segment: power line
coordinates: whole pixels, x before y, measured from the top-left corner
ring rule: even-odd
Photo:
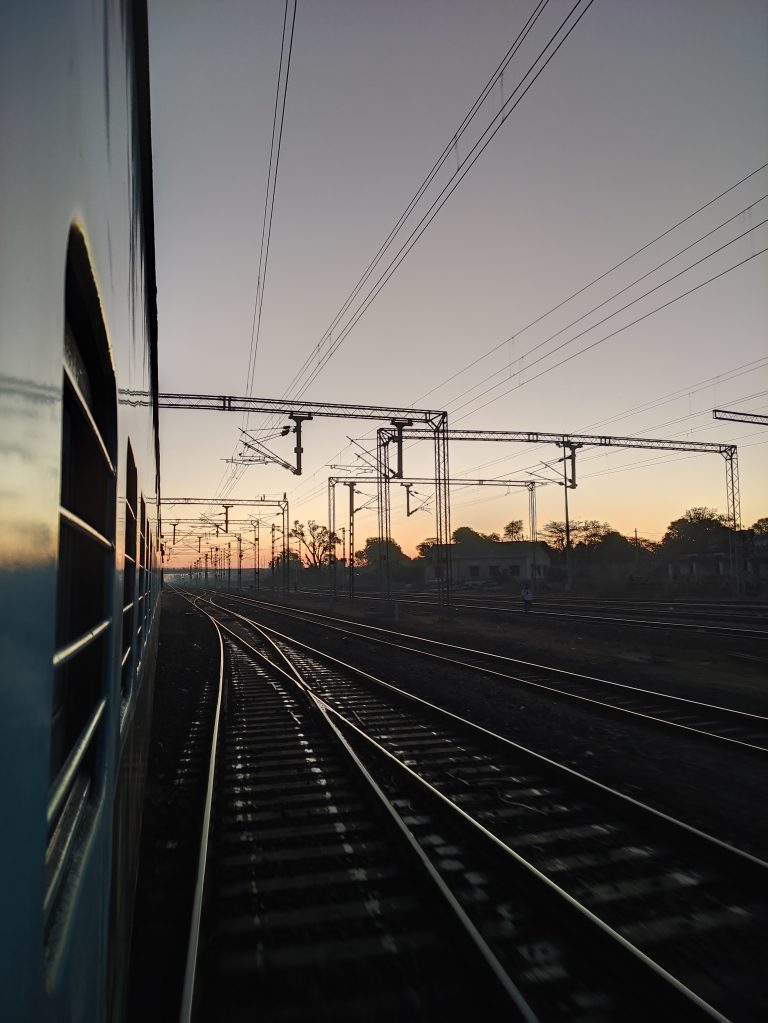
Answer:
[[[532,449],[527,447],[522,453],[510,456],[506,454],[496,458],[474,465],[463,471],[469,473],[478,472],[499,464],[512,462],[521,455],[526,456],[537,449],[536,445]],[[692,418],[698,418],[710,412],[709,406],[679,419],[660,424],[656,423],[638,432],[632,436],[640,436],[644,433],[658,430],[671,423],[682,421]],[[695,389],[684,388],[677,392],[672,392],[672,398],[682,396],[704,389],[714,381],[721,381],[723,374],[719,374],[718,376],[702,381],[700,385],[695,385]],[[735,378],[745,372],[750,372],[757,368],[753,363],[762,363],[768,360],[762,359],[737,367],[725,374],[726,380]],[[622,449],[616,448],[609,451],[597,451],[581,454],[581,462],[593,460],[599,457],[622,454]],[[610,418],[591,424],[579,429],[588,430],[626,418],[625,414]],[[732,402],[749,401],[757,397],[762,397],[766,392],[763,391],[730,399]],[[653,403],[645,403],[650,407],[639,406],[642,411],[650,411],[651,407],[656,407],[667,402],[671,396],[665,396]],[[539,463],[537,462],[515,470],[509,468],[506,472],[530,472],[537,468]],[[711,424],[703,428],[703,431],[717,429],[717,425]],[[752,368],[744,370],[744,366]],[[681,433],[691,432],[689,429]],[[740,369],[744,372],[736,372]]]
[[[623,259],[575,292],[526,325],[463,368],[450,376],[440,384],[432,388],[414,401],[416,403],[431,394],[493,354],[510,341],[517,338],[523,333],[540,322],[552,313],[560,309],[570,301],[582,294],[595,284],[599,282],[662,239],[666,237],[678,228],[692,219],[768,167],[767,162],[748,174],[713,198],[708,201]],[[590,313],[601,307],[677,257],[746,212],[759,202],[767,198],[763,195],[760,199],[741,210],[735,215],[700,237],[690,245],[680,250],[673,256],[659,264],[652,270],[638,278],[630,285],[622,289],[603,302],[551,336],[547,340],[551,340],[569,327],[574,325]],[[333,459],[340,458],[348,448],[344,446]],[[473,386],[477,387],[498,373],[494,373]],[[520,358],[526,358],[535,348],[525,353]],[[612,418],[604,422],[611,422],[616,420]],[[451,403],[448,403],[448,410],[451,411]]]
[[[288,24],[289,0],[285,0],[280,55],[274,105],[267,180],[266,184],[255,301],[254,305],[246,382],[246,394],[251,396],[260,336],[263,306],[263,299],[266,283],[282,141],[288,85],[290,73],[297,5],[297,0],[293,0],[293,11],[289,30]],[[228,494],[242,473],[235,466],[226,471],[217,488],[217,497],[221,490]],[[243,427],[247,429],[249,414],[245,412],[242,422]],[[236,442],[232,456],[236,453],[238,444]],[[286,73],[283,77],[283,65]]]
[[[391,230],[325,331],[317,345],[316,350],[329,338],[336,326],[365,284],[389,247],[427,190],[450,155],[515,55],[550,0],[540,0],[500,63],[474,102],[458,128],[436,160]],[[286,394],[300,380],[311,360],[310,355],[287,387]]]
[[[384,270],[339,335],[319,358],[310,376],[298,389],[296,397],[301,397],[327,364],[385,286],[495,136],[557,53],[591,6],[594,0],[588,0],[583,9],[516,99],[516,95],[583,0],[576,2],[535,59],[511,95],[477,141],[424,215]],[[300,372],[311,364],[311,355]]]
[[[506,344],[534,326],[575,298],[581,295],[591,287],[603,280],[612,273],[692,219],[700,213],[712,206],[724,197],[735,190],[743,184],[768,167],[768,162],[760,166],[725,189],[671,226],[651,240],[647,242],[604,272],[523,327],[462,369],[453,374],[441,383],[423,394],[422,398],[431,394],[493,354]],[[674,255],[658,264],[652,269],[584,314],[524,354],[520,359],[528,357],[531,353],[561,334],[568,329],[631,288],[676,258],[739,217],[765,199],[767,195],[762,197],[740,211],[697,239],[692,243],[680,250]],[[505,370],[499,370],[474,386],[477,387]],[[337,457],[341,457],[346,448],[342,448]],[[468,402],[452,411],[457,411],[466,406]],[[494,390],[490,387],[484,394]],[[451,411],[451,403],[448,403],[448,410]],[[479,408],[486,408],[489,402]],[[600,324],[594,324],[592,329]],[[484,396],[478,394],[478,398]],[[422,399],[416,399],[417,402]]]
[[[654,400],[621,412],[616,415],[578,428],[583,432],[620,421],[640,412],[647,412],[669,402],[706,389],[714,383],[725,383],[758,369],[768,362],[768,358],[763,358],[734,367],[723,373],[669,393]],[[653,424],[638,431],[633,436],[663,429],[665,426],[710,414],[710,405],[682,417]],[[466,472],[473,473],[529,455],[535,447],[516,454],[505,454],[500,457],[472,465]],[[325,484],[316,485],[314,476],[310,484],[316,488],[297,501],[293,496],[294,507],[299,508],[325,493]],[[581,461],[587,461],[605,455],[615,456],[621,453],[621,449],[612,449],[608,451],[598,451],[582,454]],[[763,396],[767,392],[760,391],[731,398],[731,403],[750,401]],[[516,471],[525,472],[536,468],[539,463],[533,463]],[[717,429],[717,424],[702,428],[706,430]]]
[[[296,14],[297,0],[293,1],[293,12],[291,20],[284,84],[282,80],[282,73],[285,50],[289,0],[285,0],[284,17],[280,58],[274,108],[267,183],[264,207],[257,288],[252,327],[246,392],[250,397],[252,389],[259,341],[264,292],[268,267],[269,253],[284,123],[288,84],[290,73]],[[278,128],[278,109],[281,109]]]
[[[767,246],[682,293],[602,337],[533,376],[519,382],[460,418],[459,422],[471,415],[485,408],[523,386],[532,382],[577,357],[582,355],[675,303],[735,270],[768,251]],[[611,318],[711,257],[767,222],[765,220],[714,251],[650,290],[598,323],[558,346],[535,361],[532,366],[553,355]],[[461,411],[469,402],[458,407],[455,411]],[[496,385],[483,393],[488,393],[500,385]],[[528,366],[526,371],[532,367]]]
[[[335,353],[364,313],[383,288],[487,146],[551,61],[594,1],[589,0],[536,72],[516,99],[516,95],[557,38],[583,0],[577,0],[523,76],[521,80],[451,177],[446,185],[397,252],[364,300],[362,305],[343,329],[342,333],[331,345],[310,375],[301,386],[295,397],[301,397]],[[539,3],[518,37],[519,42],[523,40],[545,6]],[[315,355],[314,351],[307,358],[285,393],[307,373]],[[517,39],[511,48],[513,57],[519,47]],[[233,474],[232,486],[241,476]]]
[[[757,200],[722,222],[718,225],[655,266],[619,290],[585,312],[543,340],[535,344],[524,353],[516,358],[516,362],[521,363],[528,358],[534,353],[561,335],[565,332],[622,295],[644,280],[650,277],[665,266],[677,259],[682,255],[736,220],[740,217],[749,212],[756,206],[768,198],[768,194],[762,196]],[[496,370],[471,387],[470,391],[474,390],[503,373],[511,373],[511,367],[507,366]],[[656,290],[652,289],[642,296],[612,313],[607,317],[586,329],[590,330],[601,324],[614,315],[625,310],[630,305]],[[703,258],[705,259],[721,250],[717,249]],[[698,264],[695,263],[681,272],[682,273]],[[738,235],[733,241],[737,240],[745,235]],[[676,277],[668,278],[667,284]],[[451,402],[449,402],[446,408],[451,409]],[[520,335],[517,334],[512,336],[516,339]],[[583,335],[577,335],[572,341]],[[492,388],[482,393],[488,393]],[[502,382],[494,386],[500,386]],[[526,369],[531,367],[525,366]],[[749,228],[753,230],[757,228]],[[546,354],[543,358],[547,358]],[[461,408],[466,406],[458,406]],[[762,225],[755,225],[758,227]]]
[[[506,344],[515,339],[573,300],[667,236],[768,167],[768,161],[745,176],[649,241],[555,305],[505,339],[439,384],[432,388],[413,402],[418,403],[431,394],[445,386],[457,377],[492,355]]]

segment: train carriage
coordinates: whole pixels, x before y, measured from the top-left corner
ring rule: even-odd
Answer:
[[[160,569],[157,329],[146,4],[125,0],[28,2],[5,5],[0,21],[0,672],[3,841],[0,883],[3,1020],[119,1020],[126,976],[153,685]],[[132,408],[120,399],[130,389],[151,392],[156,398],[151,407]]]

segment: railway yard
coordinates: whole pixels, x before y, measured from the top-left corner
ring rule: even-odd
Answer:
[[[2,867],[0,871],[0,1023],[766,1023],[768,1013],[768,493],[764,451],[768,421],[768,39],[765,1],[656,3],[555,0],[401,3],[96,0],[41,4],[9,3],[0,38],[0,208],[0,675]]]
[[[401,593],[395,603],[365,594],[353,604],[313,591],[283,597],[244,590],[180,588],[165,591],[129,996],[129,1018],[192,1018],[289,1020],[430,1019],[615,1020],[764,1019],[768,836],[762,806],[768,752],[767,609],[757,602],[675,604],[542,599],[530,616],[499,594],[457,594],[449,613],[427,593]]]

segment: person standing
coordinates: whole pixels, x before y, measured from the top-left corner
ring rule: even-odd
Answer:
[[[534,596],[529,584],[525,583],[521,592],[521,596],[523,603],[524,611],[527,615],[532,609]]]

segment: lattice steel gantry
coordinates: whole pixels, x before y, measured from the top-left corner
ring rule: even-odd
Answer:
[[[163,498],[160,506],[170,507],[176,505],[215,507],[222,507],[225,512],[225,522],[223,530],[227,534],[230,525],[229,514],[229,509],[233,507],[276,507],[280,510],[282,519],[282,547],[280,560],[281,572],[281,588],[284,594],[288,592],[289,586],[289,574],[288,537],[290,525],[289,518],[289,504],[286,493],[281,497],[268,498],[265,494],[260,498],[229,498],[225,499],[209,498],[175,497]]]

